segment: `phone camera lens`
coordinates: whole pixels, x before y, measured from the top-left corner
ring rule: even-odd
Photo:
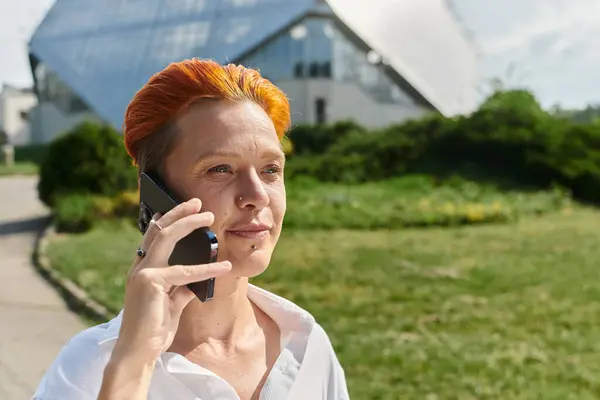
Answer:
[[[140,212],[138,222],[138,228],[140,232],[145,233],[152,217],[151,211],[144,204],[140,204]]]
[[[145,223],[149,224],[152,217],[152,216],[149,210],[148,209],[144,209],[143,214],[143,219]]]
[[[147,225],[142,221],[140,219],[137,224],[138,229],[143,235],[146,231]]]

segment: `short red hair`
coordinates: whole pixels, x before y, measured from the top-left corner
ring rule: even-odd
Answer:
[[[127,107],[123,127],[125,146],[129,154],[137,165],[138,157],[136,144],[141,140],[149,137],[174,120],[193,104],[201,99],[221,99],[235,101],[253,101],[262,107],[272,120],[278,137],[282,139],[291,123],[289,102],[284,92],[266,79],[256,70],[233,64],[223,66],[211,60],[203,60],[194,58],[171,64],[153,76],[149,80],[135,95]]]

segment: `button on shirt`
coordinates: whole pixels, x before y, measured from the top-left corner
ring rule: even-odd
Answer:
[[[344,373],[326,333],[310,314],[291,302],[256,286],[249,285],[248,298],[274,320],[281,330],[281,352],[268,376],[260,394],[260,400],[279,400],[283,399],[300,400],[349,400]],[[118,335],[122,316],[122,311],[118,316],[106,323],[85,330],[74,336],[62,349],[43,377],[32,400],[88,400],[97,399],[102,381],[104,369],[109,360]],[[230,384],[211,371],[191,362],[177,353],[165,352],[157,360],[149,389],[148,400],[239,400],[238,395]]]

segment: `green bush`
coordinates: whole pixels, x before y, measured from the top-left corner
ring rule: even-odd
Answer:
[[[139,193],[136,191],[127,191],[120,193],[112,199],[113,209],[113,217],[129,219],[130,220],[136,222],[138,217],[139,211]]]
[[[369,132],[355,128],[342,130],[343,134],[336,136],[328,134],[331,128],[323,126],[303,126],[301,134],[297,133],[294,143],[300,143],[294,157],[290,159],[287,176],[292,179],[302,175],[310,175],[324,182],[354,183],[388,179],[409,174],[428,174],[444,179],[456,175],[472,180],[500,185],[507,189],[519,187],[549,190],[556,184],[568,188],[576,199],[600,203],[600,122],[580,124],[544,111],[531,93],[521,90],[493,93],[472,115],[451,118],[435,115]]]
[[[409,167],[421,158],[435,138],[442,135],[444,131],[452,128],[452,122],[436,115],[416,121],[411,121],[401,125],[396,125],[372,132],[356,130],[348,130],[322,154],[296,157],[290,159],[285,169],[289,169],[287,176],[293,178],[302,175],[311,175],[325,182],[333,182],[356,183],[393,178],[408,172]]]
[[[126,219],[134,223],[137,221],[139,206],[139,194],[135,191],[124,191],[112,197],[92,195],[87,193],[74,193],[58,197],[55,203],[54,210],[55,223],[58,231],[67,232],[83,232],[89,230],[98,222],[107,220]]]
[[[136,188],[136,170],[132,165],[123,145],[121,136],[109,126],[85,122],[75,128],[70,132],[54,140],[49,147],[40,169],[40,180],[38,186],[39,197],[46,205],[53,206],[56,197],[74,193],[84,192],[96,195],[112,196],[124,190]]]
[[[321,156],[306,156],[288,158],[286,161],[284,171],[286,179],[290,180],[295,179],[299,177],[308,177],[318,179],[317,172],[321,162]]]
[[[72,194],[61,196],[56,199],[54,210],[54,223],[58,232],[67,232],[80,233],[91,229],[96,219],[95,204],[92,196],[85,194]]]
[[[289,140],[293,143],[293,155],[313,155],[325,153],[330,147],[350,134],[354,132],[358,132],[363,133],[367,131],[364,128],[352,121],[343,121],[330,125],[311,125],[303,124],[293,127],[288,135]]]
[[[45,156],[48,149],[48,146],[44,144],[35,144],[31,145],[15,146],[15,161],[21,163],[26,163],[24,162],[32,163],[37,165],[41,164]]]

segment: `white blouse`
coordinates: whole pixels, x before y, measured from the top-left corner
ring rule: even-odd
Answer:
[[[293,303],[254,285],[249,285],[248,298],[275,321],[282,334],[282,350],[267,378],[260,394],[260,400],[304,399],[311,400],[349,400],[344,373],[326,333],[310,314]],[[32,400],[87,400],[97,399],[102,381],[104,368],[108,362],[119,332],[122,313],[107,323],[84,330],[73,337],[62,349],[43,377]],[[191,362],[179,354],[166,352],[157,359],[149,390],[148,400],[239,400],[238,395],[230,384],[214,373]]]

